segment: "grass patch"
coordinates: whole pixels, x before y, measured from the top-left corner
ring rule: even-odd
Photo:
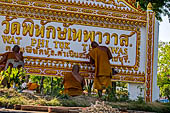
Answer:
[[[71,97],[65,96],[58,98],[50,96],[45,95],[47,96],[25,93],[20,93],[18,92],[13,89],[0,89],[0,107],[11,108],[16,104],[19,105],[32,105],[51,106],[57,106],[76,107],[87,107],[92,105],[90,104],[94,104],[98,99],[95,97],[89,96],[85,96]],[[117,108],[121,110],[121,109],[128,110],[144,111],[162,113],[170,113],[170,105],[168,102],[167,104],[156,102],[150,103],[146,103],[143,101],[137,101],[119,102],[111,102],[105,101],[106,104],[110,105],[114,108]]]
[[[162,113],[170,113],[170,104],[166,104],[155,102],[151,103],[147,103],[143,102],[145,103],[131,102],[126,103],[128,102],[117,102],[115,103],[107,103],[110,105],[115,108],[124,109],[130,110],[143,111],[151,112]]]

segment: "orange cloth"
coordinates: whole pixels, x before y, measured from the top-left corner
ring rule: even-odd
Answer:
[[[38,83],[29,83],[27,84],[28,90],[35,90],[40,86],[36,84]]]
[[[14,52],[8,52],[4,54],[7,58],[7,60],[10,59],[17,59]]]
[[[89,52],[90,57],[94,60],[95,64],[95,71],[94,84],[94,88],[97,89],[101,90],[102,89],[105,87],[106,89],[109,86],[111,86],[111,78],[110,78],[112,70],[111,67],[109,60],[109,59],[107,51],[105,51],[97,47],[93,49]]]
[[[7,52],[5,53],[1,56],[6,57],[5,63],[5,65],[8,60],[9,59],[16,59],[14,60],[18,61],[16,56],[14,52]],[[14,67],[12,66],[14,65],[10,64],[7,66]],[[22,60],[23,60],[23,59],[22,58]]]
[[[90,57],[95,61],[95,76],[104,76],[102,75],[106,76],[110,76],[111,72],[111,66],[109,60],[108,55],[106,51],[102,50],[99,48],[96,48],[92,49],[89,53]]]
[[[112,87],[111,78],[108,76],[98,76],[100,77],[95,77],[94,80],[94,88],[100,90],[110,87]]]
[[[81,83],[78,81],[76,79],[72,74],[72,72],[67,72],[65,76],[64,77],[64,94],[68,94],[70,96],[75,96],[82,95],[83,92]]]

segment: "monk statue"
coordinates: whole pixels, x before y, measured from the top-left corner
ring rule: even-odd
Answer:
[[[95,69],[94,84],[94,88],[98,90],[98,94],[100,98],[102,95],[102,90],[108,88],[112,86],[111,77],[112,72],[111,65],[109,61],[111,58],[112,60],[112,56],[110,51],[109,48],[108,48],[104,46],[99,46],[97,42],[94,41],[91,43],[92,49],[89,53],[90,58],[90,62],[95,65]]]
[[[0,59],[0,64],[5,64],[4,70],[6,70],[10,65],[11,69],[13,66],[13,68],[17,68],[24,67],[23,57],[23,53],[21,52],[20,51],[20,47],[17,45],[15,45],[12,50],[12,52],[7,52],[2,55],[3,56],[1,60]]]
[[[19,68],[24,67],[23,54],[24,53],[20,52],[20,47],[17,45],[15,45],[12,50],[12,52],[7,52],[3,54],[1,59],[0,61],[0,65],[5,65],[0,71],[6,70],[9,68],[7,67],[14,68]],[[5,87],[6,85],[9,89],[10,86],[10,83],[8,82],[8,78],[4,77],[1,82],[1,85]]]
[[[64,86],[64,94],[66,94],[70,96],[78,96],[83,94],[83,86],[85,85],[85,81],[83,77],[79,74],[79,66],[77,65],[73,65],[72,72],[66,72],[66,74],[64,76],[64,82],[63,80]]]

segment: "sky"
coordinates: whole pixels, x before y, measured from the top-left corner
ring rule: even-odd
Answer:
[[[164,20],[161,22],[160,21],[159,32],[159,41],[170,42],[170,23],[168,19],[168,16],[164,16],[162,19]]]

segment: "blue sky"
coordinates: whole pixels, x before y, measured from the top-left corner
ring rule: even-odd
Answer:
[[[167,16],[165,16],[164,15],[163,20],[164,21],[160,22],[159,31],[159,41],[163,41],[167,42],[170,41],[170,23]]]

